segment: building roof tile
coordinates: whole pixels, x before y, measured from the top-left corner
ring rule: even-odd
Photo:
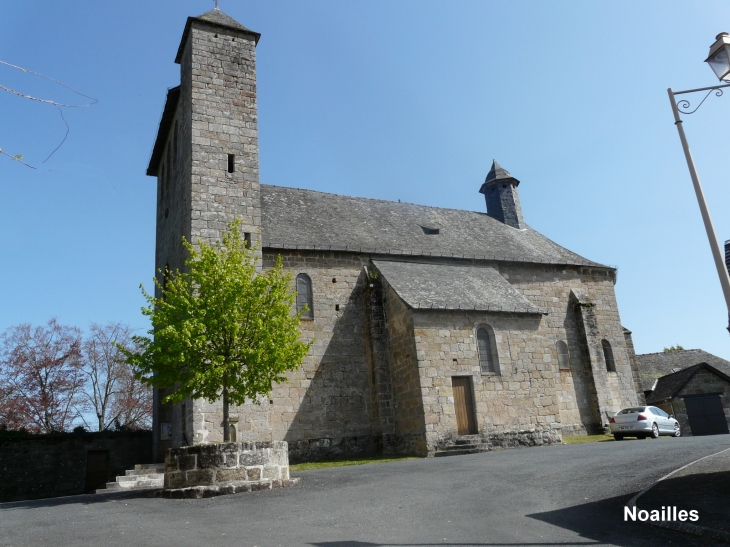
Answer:
[[[646,397],[647,404],[656,404],[674,397],[692,378],[698,372],[702,369],[708,370],[730,383],[730,376],[705,362],[703,362],[662,377],[657,380],[654,391]]]
[[[700,349],[684,350],[636,355],[636,362],[642,386],[642,391],[650,391],[654,385],[655,381],[661,377],[671,374],[703,362],[711,365],[726,374],[730,375],[730,362]]]
[[[495,268],[438,264],[430,264],[380,260],[374,260],[373,264],[387,282],[407,305],[416,309],[470,310],[536,314],[547,314],[547,310],[534,305],[512,287],[509,283]]]
[[[570,265],[613,269],[582,257],[562,247],[530,228],[520,230],[507,226],[484,213],[434,207],[366,198],[351,197],[302,189],[261,185],[263,247],[270,248],[344,251],[409,256],[450,257],[543,264]]]
[[[260,38],[261,34],[247,28],[220,10],[216,8],[205,13],[197,17],[188,17],[176,56],[175,62],[180,63],[184,47],[193,22],[198,21],[246,33],[253,36],[256,44],[257,44]]]

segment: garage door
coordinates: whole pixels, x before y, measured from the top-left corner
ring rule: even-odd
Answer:
[[[687,411],[691,431],[693,436],[719,434],[728,433],[728,427],[726,418],[723,409],[720,395],[705,395],[694,397],[686,397],[684,400]]]

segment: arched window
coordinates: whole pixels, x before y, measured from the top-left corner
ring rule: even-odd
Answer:
[[[616,371],[615,363],[611,346],[607,340],[603,339],[601,342],[605,359],[607,371],[612,372]]]
[[[569,370],[570,368],[568,347],[565,341],[560,340],[556,342],[557,355],[558,359],[559,369],[564,370]]]
[[[311,278],[306,274],[301,273],[296,277],[296,289],[297,293],[296,308],[298,312],[306,307],[307,307],[307,311],[304,312],[301,317],[304,318],[313,319],[313,299]]]
[[[482,325],[477,330],[477,345],[478,355],[481,372],[485,373],[494,372],[498,372],[499,368],[498,363],[498,357],[496,349],[496,343],[493,330],[489,325]]]

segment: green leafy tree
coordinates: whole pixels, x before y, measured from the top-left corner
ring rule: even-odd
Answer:
[[[291,312],[297,294],[291,290],[292,274],[284,272],[280,256],[274,267],[264,272],[257,272],[256,250],[249,248],[240,231],[240,221],[229,223],[220,243],[212,245],[201,242],[197,250],[183,238],[183,243],[189,254],[184,272],[163,272],[164,281],[154,280],[162,296],[155,298],[140,287],[149,305],[142,310],[151,320],[152,327],[147,336],[133,337],[140,350],[134,352],[123,349],[129,363],[137,368],[139,378],[146,384],[174,390],[164,398],[163,402],[180,402],[189,397],[205,399],[212,402],[222,398],[224,441],[229,441],[229,404],[242,405],[247,399],[259,403],[259,396],[270,393],[273,383],[285,381],[285,373],[300,366],[311,345],[300,340],[299,322],[302,311],[295,313]]]
[[[666,346],[663,351],[668,353],[669,352],[674,352],[683,351],[685,350],[682,346],[677,344],[675,347],[674,345],[668,348]]]

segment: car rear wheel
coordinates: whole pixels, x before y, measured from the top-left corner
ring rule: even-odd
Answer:
[[[679,424],[675,422],[673,437],[679,437],[681,436],[681,432]]]
[[[651,438],[655,439],[659,437],[659,429],[657,424],[655,422],[652,426]]]
[[[623,435],[618,434],[614,434],[614,438],[616,441],[620,441],[624,439]]]

